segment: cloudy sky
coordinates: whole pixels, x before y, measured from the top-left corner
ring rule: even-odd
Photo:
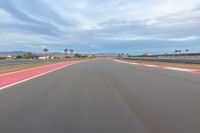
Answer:
[[[70,48],[83,53],[90,53],[109,52],[120,53],[122,52],[135,54],[150,53],[159,53],[172,52],[177,49],[190,49],[191,52],[200,52],[200,0],[73,0],[75,1],[67,0],[0,0],[0,51],[25,50],[23,51],[41,52],[43,48],[47,47],[51,51],[63,51],[64,48]]]

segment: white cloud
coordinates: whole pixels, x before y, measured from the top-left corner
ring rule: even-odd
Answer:
[[[0,8],[0,16],[1,20],[0,18],[0,24],[14,23],[22,23],[22,22],[13,17],[10,13]]]
[[[190,11],[196,8],[200,3],[200,1],[198,0],[183,0],[185,1],[181,0],[166,0],[162,2],[153,6],[151,10],[152,10],[152,13],[157,15],[158,17],[163,16],[168,16],[166,15],[181,13],[179,14]]]
[[[158,37],[160,36],[147,36],[131,35],[133,36],[129,35],[125,35],[121,36],[111,37],[105,38],[109,40],[113,40],[128,41],[132,41],[137,40],[135,41],[142,40],[147,40],[162,41],[169,41],[180,42],[189,41],[200,40],[200,36],[191,36],[176,38]]]
[[[76,45],[80,46],[81,44],[92,48],[102,48],[95,44],[99,44],[106,41],[114,41],[119,40],[123,41],[148,40],[158,40],[176,42],[194,41],[199,40],[200,32],[198,29],[200,28],[200,1],[198,0],[152,0],[122,0],[84,0],[86,1],[78,0],[74,1],[68,0],[43,0],[45,1],[35,0],[30,1],[22,0],[17,1],[7,0],[1,0],[0,3],[0,42],[8,44],[20,43],[24,44],[28,47],[41,47],[42,43],[48,47],[55,45]]]

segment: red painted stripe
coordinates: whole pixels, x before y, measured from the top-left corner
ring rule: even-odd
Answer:
[[[200,70],[194,70],[191,72],[195,72],[200,73]]]
[[[6,86],[8,86],[15,83],[28,79],[32,77],[34,77],[38,75],[42,75],[41,74],[49,72],[60,68],[66,66],[70,65],[77,62],[78,61],[69,61],[71,62],[66,62],[58,63],[46,66],[30,69],[22,71],[12,73],[4,74],[0,75],[0,88],[2,88]]]

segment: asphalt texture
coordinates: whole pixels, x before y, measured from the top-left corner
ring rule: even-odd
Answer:
[[[82,62],[33,79],[5,89],[0,91],[0,133],[200,133],[200,74],[196,74],[183,72],[138,66],[120,63],[105,59]]]

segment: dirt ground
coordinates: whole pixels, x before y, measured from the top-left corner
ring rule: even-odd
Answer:
[[[119,59],[121,60],[129,62],[141,63],[145,64],[158,65],[163,66],[176,67],[181,68],[196,69],[200,69],[200,64],[195,64],[181,63],[176,63],[164,62],[150,61],[135,60],[129,60]]]

